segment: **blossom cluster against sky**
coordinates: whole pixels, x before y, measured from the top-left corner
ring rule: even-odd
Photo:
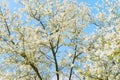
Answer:
[[[78,2],[82,2],[87,4],[94,9],[93,7],[95,7],[96,3],[101,3],[101,0],[77,0]],[[16,1],[20,1],[18,0],[7,0],[5,1],[9,1],[9,6],[12,12],[13,11],[15,10],[21,5],[16,3]],[[88,28],[87,26],[87,29],[84,30],[88,33],[94,32],[95,26],[90,24]],[[94,10],[91,12],[96,13],[96,11]],[[39,0],[41,1],[43,0]],[[1,1],[3,0],[0,0]]]

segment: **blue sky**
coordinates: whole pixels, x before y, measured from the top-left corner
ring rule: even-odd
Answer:
[[[80,2],[85,2],[90,4],[94,4],[98,1],[101,1],[99,0],[77,0]]]

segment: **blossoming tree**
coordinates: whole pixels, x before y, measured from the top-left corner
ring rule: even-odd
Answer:
[[[17,0],[19,7],[13,11],[9,7],[7,0],[3,0],[5,1],[0,2],[0,55],[2,58],[0,68],[0,79],[5,80],[65,80],[105,80],[120,80],[120,57],[119,59],[120,53],[120,28],[119,10],[120,4],[119,6],[120,0],[114,0],[111,2],[107,0],[102,2],[102,6],[97,4],[96,8],[98,9],[98,13],[92,15],[91,9],[88,5],[84,3],[80,3],[76,0],[77,1],[69,0]],[[95,25],[96,29],[95,33],[87,36],[85,29],[91,24]]]
[[[20,9],[16,9],[13,13],[8,7],[9,7],[7,1],[5,0],[5,2],[1,2],[0,19],[0,52],[4,57],[4,59],[1,64],[1,73],[2,79],[9,80],[14,80],[12,79],[18,80],[20,79],[25,80],[27,79],[32,80],[36,79],[43,80],[49,80],[54,76],[56,75],[56,80],[60,80],[60,75],[63,74],[71,80],[72,78],[73,70],[75,63],[75,59],[83,52],[82,49],[83,43],[82,45],[83,33],[83,29],[89,24],[90,20],[90,9],[83,3],[77,3],[77,1],[63,0],[64,1],[58,0],[57,1],[51,0],[40,1],[38,0],[23,0],[19,1],[20,5]],[[73,52],[68,52],[71,50]],[[69,54],[70,56],[67,55]]]
[[[85,49],[84,48],[86,55],[85,59],[84,63],[85,61],[84,67],[85,65],[85,69],[80,69],[79,67],[78,72],[81,74],[88,80],[119,80],[120,78],[120,25],[119,20],[120,22],[119,12],[120,8],[119,10],[120,4],[119,6],[120,1],[118,0],[112,0],[112,2],[111,2],[107,0],[102,2],[102,5],[98,5],[97,3],[98,14],[96,14],[96,16],[93,20],[93,24],[96,25],[96,33],[95,33],[90,36],[86,38],[86,44],[87,42]]]

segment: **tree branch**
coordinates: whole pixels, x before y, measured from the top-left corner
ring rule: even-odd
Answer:
[[[30,63],[30,65],[32,68],[36,73],[39,79],[40,80],[42,80],[42,78],[37,67],[32,63]]]
[[[57,61],[56,54],[54,50],[54,48],[52,42],[50,42],[50,44],[53,56],[55,63],[56,72],[57,80],[59,80],[59,70]]]
[[[77,50],[76,52],[77,48],[77,44],[75,47],[75,51],[74,56],[72,62],[72,64],[74,64],[76,57]],[[73,69],[73,65],[70,70],[69,80],[71,80]]]
[[[42,80],[42,78],[37,67],[32,63],[30,62],[26,54],[25,53],[25,42],[24,35],[23,36],[23,53],[21,54],[22,58],[23,56],[25,60],[28,60],[29,65],[30,65],[37,75],[40,80]],[[25,33],[25,29],[23,33],[24,34]]]

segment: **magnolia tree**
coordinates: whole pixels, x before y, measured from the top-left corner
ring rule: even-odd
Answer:
[[[5,2],[1,2],[0,7],[1,7],[0,12],[0,50],[1,56],[5,59],[1,61],[0,70],[1,79],[4,80],[49,80],[55,77],[53,80],[60,80],[61,75],[66,75],[63,77],[65,77],[70,80],[76,77],[72,77],[74,70],[75,62],[76,58],[80,56],[83,52],[83,42],[84,28],[89,24],[90,20],[90,10],[88,6],[86,4],[82,3],[78,3],[77,1],[63,0],[64,1],[58,0],[57,1],[51,0],[46,0],[42,1],[36,0],[22,0],[18,1],[20,7],[12,12],[11,13],[11,9],[7,8],[9,7],[8,2],[5,0],[3,1]]]
[[[93,14],[97,16],[92,16],[91,8],[87,4],[83,3],[79,3],[78,1],[66,0],[21,0],[16,3],[20,6],[14,10],[10,9],[7,0],[3,0],[5,1],[0,2],[0,52],[0,56],[2,57],[1,61],[0,70],[0,79],[5,80],[82,80],[80,79],[87,80],[114,80],[120,79],[120,73],[119,69],[120,65],[120,35],[119,10],[119,6],[120,1],[116,1],[111,2],[107,0],[103,2],[100,6],[97,4],[98,13]],[[96,26],[96,30],[94,34],[88,35],[86,34],[85,29],[92,24]]]

